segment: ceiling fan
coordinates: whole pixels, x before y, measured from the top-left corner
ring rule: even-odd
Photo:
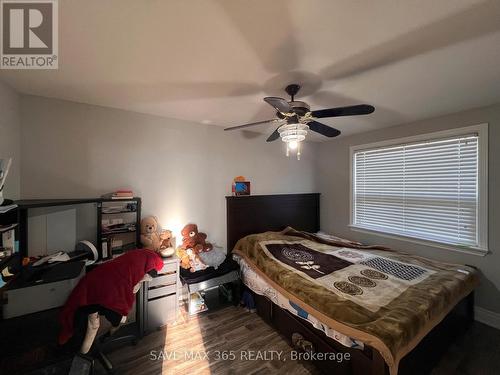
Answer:
[[[271,142],[280,138],[287,144],[286,155],[289,156],[289,150],[297,150],[297,157],[300,161],[300,142],[304,140],[309,130],[316,132],[327,137],[337,137],[341,132],[336,129],[316,121],[316,119],[322,118],[371,114],[375,109],[373,106],[365,104],[350,106],[333,108],[311,111],[309,105],[302,101],[294,101],[295,96],[299,91],[301,86],[297,84],[290,84],[285,89],[286,93],[291,97],[291,101],[278,97],[265,97],[264,101],[276,109],[276,118],[227,128],[223,130],[235,130],[266,123],[273,123],[278,125],[275,131],[267,138],[267,142]]]

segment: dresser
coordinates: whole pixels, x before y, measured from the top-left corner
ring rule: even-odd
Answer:
[[[179,300],[178,293],[180,289],[179,268],[179,259],[175,256],[163,259],[164,265],[162,269],[152,281],[146,283],[145,292],[145,310],[144,314],[145,322],[144,326],[146,332],[151,332],[169,323],[175,322],[178,313],[179,305]]]

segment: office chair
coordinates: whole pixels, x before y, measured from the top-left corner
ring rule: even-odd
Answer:
[[[95,304],[85,306],[78,309],[75,315],[75,333],[74,341],[82,343],[73,361],[69,375],[92,375],[95,367],[95,360],[98,360],[108,374],[113,374],[113,365],[104,352],[110,346],[117,346],[123,344],[129,344],[136,345],[139,339],[137,334],[114,335],[126,321],[126,317],[115,312],[100,305]],[[96,339],[97,333],[100,326],[100,316],[104,316],[111,324],[110,330]],[[141,286],[141,283],[152,280],[152,276],[156,275],[156,270],[152,270],[147,273],[141,281],[134,288],[134,294],[138,292]]]
[[[71,375],[91,374],[94,368],[94,359],[97,359],[108,373],[112,373],[114,367],[103,352],[105,347],[128,342],[134,344],[139,338],[135,335],[115,336],[114,334],[124,322],[136,299],[135,295],[140,289],[143,282],[152,280],[152,276],[156,275],[163,267],[163,262],[159,255],[151,250],[145,249],[143,250],[132,250],[121,256],[100,265],[85,275],[71,293],[62,310],[60,316],[61,330],[59,336],[59,342],[62,346],[69,341],[74,343],[71,347],[78,348],[70,371]],[[100,324],[100,316],[104,316],[112,325],[110,331],[95,340]]]

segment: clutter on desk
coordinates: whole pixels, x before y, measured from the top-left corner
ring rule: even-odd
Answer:
[[[3,214],[8,212],[12,210],[17,208],[19,206],[16,204],[14,204],[12,200],[5,199],[4,201],[3,199],[3,203],[4,204],[0,205],[0,214]],[[4,198],[0,198],[0,200],[2,199]]]
[[[70,293],[85,273],[85,262],[81,261],[69,262],[57,262],[54,264],[45,264],[38,267],[28,266],[23,268],[19,275],[13,278],[6,287],[4,293],[7,303],[3,305],[3,319],[11,318],[62,306]]]
[[[33,266],[36,267],[40,266],[44,264],[49,263],[47,264],[58,262],[65,262],[70,260],[70,258],[68,254],[62,251],[60,251],[55,253],[41,258],[33,263]]]

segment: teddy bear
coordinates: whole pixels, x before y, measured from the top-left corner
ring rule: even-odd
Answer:
[[[207,235],[198,231],[198,227],[194,224],[188,224],[181,230],[182,238],[182,245],[177,250],[177,254],[181,261],[181,267],[185,269],[189,269],[192,273],[209,267],[203,263],[198,255],[202,252],[210,251],[213,247],[210,243],[206,242]]]
[[[207,235],[204,233],[198,231],[198,227],[194,224],[187,224],[181,231],[182,237],[182,244],[178,250],[178,255],[181,260],[181,267],[188,269],[193,272],[212,266],[216,269],[225,260],[226,256],[225,252],[221,249],[214,248],[212,244],[206,241]]]
[[[160,249],[162,242],[162,240],[158,231],[159,226],[157,218],[153,216],[142,218],[141,223],[141,242],[144,247],[156,251]]]
[[[168,230],[164,230],[160,235],[161,242],[160,246],[159,251],[162,257],[167,257],[172,256],[175,252],[174,244],[173,243],[174,239],[173,238],[172,231]]]
[[[159,252],[162,257],[167,257],[172,255],[175,251],[172,244],[172,232],[168,230],[163,231],[159,234],[159,228],[158,219],[152,215],[141,220],[141,242],[144,247]]]
[[[213,247],[213,245],[206,241],[207,236],[205,233],[199,232],[196,224],[188,224],[181,230],[182,238],[182,247],[185,249],[190,249],[188,248],[194,249],[199,252],[200,251],[210,251]]]

